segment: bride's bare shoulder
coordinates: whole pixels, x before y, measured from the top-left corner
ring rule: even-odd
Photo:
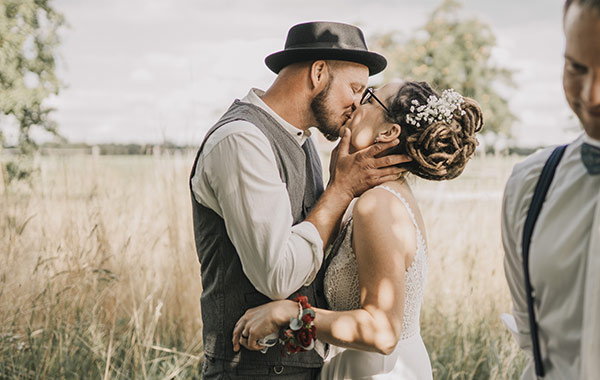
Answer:
[[[353,211],[354,219],[363,219],[369,222],[375,223],[382,222],[386,223],[391,222],[406,224],[412,226],[413,224],[407,209],[398,196],[400,194],[399,189],[388,185],[385,187],[375,187],[362,194],[357,200]]]
[[[353,215],[354,225],[352,242],[357,258],[365,255],[371,259],[378,257],[388,259],[399,254],[404,258],[404,268],[408,268],[412,262],[418,246],[417,237],[414,224],[407,208],[396,194],[396,189],[376,187],[364,193],[355,204]]]

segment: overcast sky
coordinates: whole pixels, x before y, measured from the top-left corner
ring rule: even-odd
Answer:
[[[243,97],[251,87],[266,89],[275,77],[263,63],[264,56],[282,49],[288,28],[297,23],[312,20],[325,20],[352,23],[360,26],[368,37],[374,34],[395,30],[407,35],[424,23],[428,15],[440,1],[368,0],[311,0],[295,1],[273,0],[55,0],[54,7],[64,14],[69,25],[62,33],[60,76],[67,86],[52,103],[57,109],[55,116],[64,135],[72,142],[161,142],[165,139],[184,144],[198,144],[207,130],[235,98]],[[520,120],[514,127],[514,134],[519,145],[553,144],[571,138],[575,132],[565,132],[568,126],[574,124],[562,92],[561,82],[563,43],[561,16],[562,0],[466,0],[465,5],[469,13],[490,24],[498,39],[498,47],[494,51],[494,60],[517,71],[515,78],[520,88],[509,93],[512,108]],[[373,77],[373,83],[382,79]]]

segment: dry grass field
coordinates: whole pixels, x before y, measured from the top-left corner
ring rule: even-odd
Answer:
[[[144,379],[199,378],[202,353],[200,307],[200,272],[193,244],[190,199],[187,178],[193,156],[143,157],[78,156],[74,157],[43,157],[32,183],[0,188],[0,379]],[[414,180],[414,190],[420,200],[428,231],[430,258],[430,272],[422,318],[422,332],[431,357],[436,379],[517,379],[525,360],[499,321],[499,314],[510,310],[510,301],[504,280],[499,227],[500,204],[503,185],[517,159],[492,157],[475,159],[459,179],[446,183],[427,183]]]

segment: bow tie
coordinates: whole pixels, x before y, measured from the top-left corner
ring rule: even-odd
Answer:
[[[581,157],[585,167],[590,175],[595,175],[600,174],[600,147],[595,146],[587,143],[583,143],[581,149]]]

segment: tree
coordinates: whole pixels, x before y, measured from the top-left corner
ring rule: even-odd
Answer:
[[[61,85],[55,73],[55,49],[59,43],[58,30],[64,23],[64,17],[50,6],[50,0],[0,0],[0,127],[7,122],[16,122],[19,129],[19,146],[24,154],[31,154],[36,146],[30,135],[32,127],[39,127],[55,135],[58,135],[56,123],[50,118],[50,113],[54,110],[43,103],[51,94],[57,94]],[[4,142],[4,136],[0,128],[0,147]]]
[[[515,87],[511,70],[498,67],[491,61],[491,52],[496,43],[496,39],[490,27],[475,18],[467,19],[460,17],[461,3],[455,0],[444,0],[440,6],[434,10],[424,26],[420,28],[403,44],[397,42],[397,33],[389,33],[376,38],[373,45],[388,57],[389,67],[385,75],[387,80],[396,77],[407,79],[427,81],[435,88],[440,89],[453,88],[464,95],[476,99],[482,107],[485,121],[485,131],[510,136],[510,128],[516,117],[510,110],[507,99],[498,92],[498,86]]]

